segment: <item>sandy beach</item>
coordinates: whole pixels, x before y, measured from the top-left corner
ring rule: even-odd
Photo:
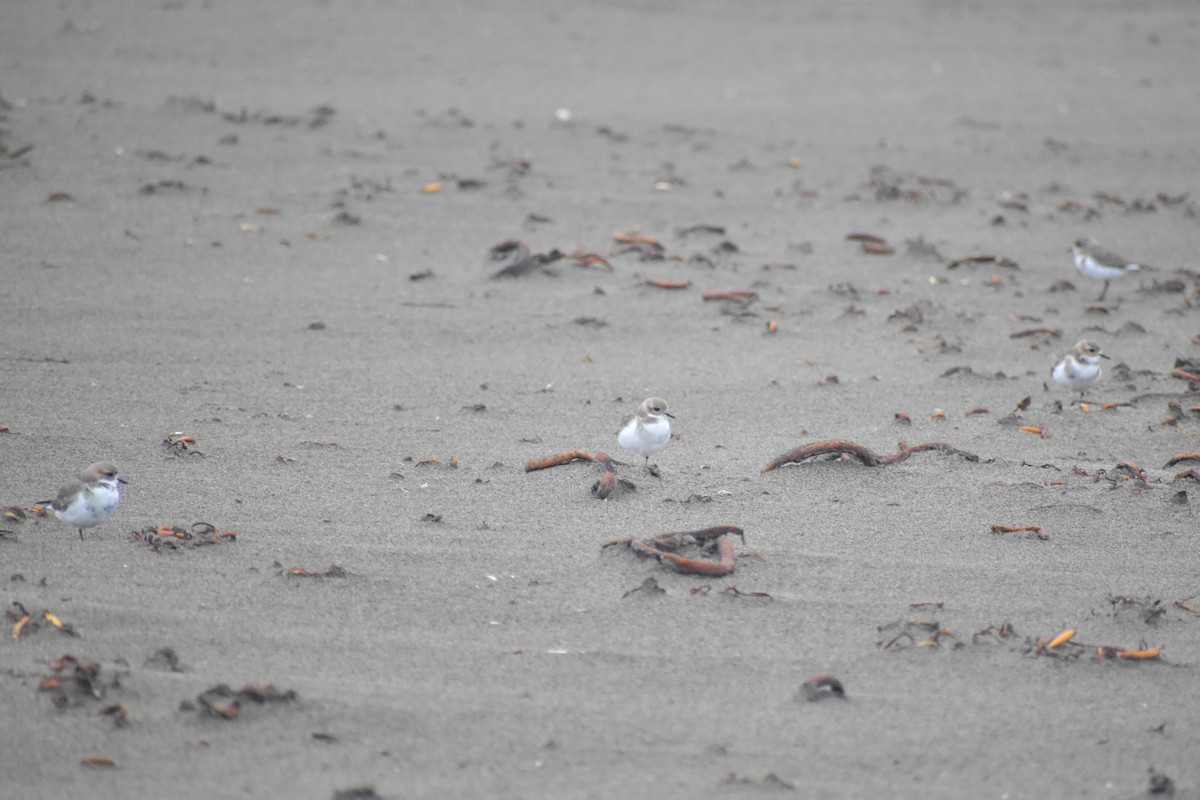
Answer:
[[[0,647],[0,794],[15,798],[606,798],[611,797],[1200,798],[1200,562],[1194,506],[1200,473],[1199,81],[1200,11],[1191,3],[816,3],[632,2],[424,3],[17,0],[0,9],[0,208],[6,245],[0,284],[0,581],[8,614]],[[113,461],[128,481],[113,517],[83,533],[34,509],[93,461]],[[621,542],[733,525],[731,574],[690,574]],[[648,396],[665,397],[676,420],[653,473],[616,443],[619,421]],[[1080,398],[1051,381],[1050,368],[1083,338],[1106,354],[1101,382]],[[1144,266],[1108,286],[1077,273],[1069,248],[1086,237]],[[527,472],[530,460],[576,450],[611,456],[614,477],[637,487],[596,499],[604,466],[584,459]],[[831,441],[818,456],[763,469],[795,448]],[[684,540],[680,555],[716,564],[716,555]]]

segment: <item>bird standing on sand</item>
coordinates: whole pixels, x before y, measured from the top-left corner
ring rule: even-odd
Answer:
[[[642,402],[634,413],[626,417],[622,422],[618,437],[618,443],[623,448],[644,457],[648,467],[649,457],[662,451],[670,441],[671,435],[670,420],[675,418],[667,409],[666,401],[656,397],[651,397]]]
[[[1082,340],[1052,368],[1051,374],[1054,381],[1068,390],[1080,392],[1081,398],[1084,392],[1099,382],[1102,372],[1099,359],[1109,357],[1102,353],[1099,344],[1088,340]]]
[[[1071,250],[1073,254],[1076,267],[1080,273],[1089,278],[1104,281],[1104,288],[1095,302],[1102,302],[1105,297],[1110,281],[1129,273],[1141,270],[1142,266],[1100,247],[1089,239],[1078,239]]]
[[[55,500],[39,503],[50,508],[57,518],[76,527],[82,541],[83,529],[100,524],[110,517],[120,500],[119,484],[126,483],[113,464],[105,462],[92,463],[78,480],[62,487]]]

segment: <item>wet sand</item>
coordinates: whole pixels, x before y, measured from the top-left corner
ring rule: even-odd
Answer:
[[[526,3],[520,13],[477,4],[181,2],[10,4],[0,15],[0,197],[6,245],[0,296],[0,504],[28,509],[94,460],[113,460],[130,483],[113,518],[84,536],[52,518],[0,522],[1,579],[10,616],[0,648],[0,772],[13,797],[388,797],[747,797],[1140,797],[1157,789],[1200,798],[1195,480],[1171,456],[1197,450],[1194,384],[1171,373],[1177,359],[1200,363],[1196,185],[1200,16],[1190,4],[902,4]],[[685,576],[606,541],[719,525],[744,528],[732,576]],[[649,394],[666,398],[678,420],[655,477],[616,447],[617,423]],[[832,438],[893,454],[898,443],[945,442],[979,459],[928,451],[882,467],[831,458],[760,471],[790,448]],[[1112,283],[1103,306],[1067,251],[1086,236],[1155,268]],[[1048,378],[1052,365],[1081,337],[1098,341],[1110,359],[1085,408]],[[609,453],[637,490],[601,502],[589,491],[600,470],[584,462],[526,473],[527,460],[573,449]],[[511,239],[562,258],[515,278],[494,279],[489,248]],[[153,548],[131,532],[201,521],[237,538]],[[847,694],[808,702],[800,684],[827,671]],[[93,680],[77,680],[63,654],[99,666]],[[893,253],[868,254],[853,233],[877,235]],[[702,299],[718,289],[754,292],[751,302]],[[162,443],[177,430],[196,439],[187,453]],[[618,243],[615,231],[653,238],[659,246]],[[1074,641],[1045,650],[1048,640],[1073,627]],[[1113,655],[1161,647],[1154,661]]]

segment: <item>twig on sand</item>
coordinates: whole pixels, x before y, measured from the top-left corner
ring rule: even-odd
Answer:
[[[694,531],[664,533],[646,541],[632,536],[615,539],[606,543],[601,549],[619,545],[626,545],[636,553],[668,563],[681,573],[718,577],[731,574],[734,570],[735,556],[730,536],[735,535],[744,539],[744,531],[739,526],[721,525]],[[691,558],[679,555],[676,551],[690,541],[703,546],[715,541],[717,557],[716,561],[700,558]]]
[[[1169,458],[1164,465],[1164,468],[1168,468],[1184,462],[1200,462],[1200,453],[1194,452],[1186,452],[1174,455]]]
[[[868,466],[878,466],[901,462],[916,453],[932,450],[937,450],[961,456],[969,461],[975,462],[979,460],[979,456],[958,449],[944,442],[930,442],[910,446],[903,442],[898,443],[898,453],[886,456],[880,456],[864,446],[845,440],[827,440],[813,443],[795,448],[776,458],[762,468],[761,472],[769,472],[787,463],[797,463],[824,455],[842,455],[849,456]]]
[[[596,457],[587,451],[581,450],[571,450],[541,458],[532,458],[525,466],[526,472],[550,468],[575,461],[595,461]]]
[[[1009,533],[1028,532],[1033,534],[1037,539],[1044,540],[1048,540],[1050,536],[1044,533],[1043,526],[1037,525],[1020,525],[992,524],[988,526],[992,533]]]
[[[748,304],[753,302],[758,299],[758,294],[751,290],[713,290],[704,293],[701,298],[705,301],[722,300],[735,302],[743,304]]]
[[[1200,375],[1178,367],[1171,369],[1170,375],[1173,377],[1189,381],[1190,382],[1196,382],[1200,381]]]
[[[601,470],[601,477],[594,482],[591,488],[592,495],[598,499],[607,499],[623,492],[636,490],[636,486],[633,482],[615,475],[614,461],[602,451],[594,454],[584,450],[570,450],[549,456],[529,459],[524,470],[530,472],[549,468],[578,461],[594,462]]]

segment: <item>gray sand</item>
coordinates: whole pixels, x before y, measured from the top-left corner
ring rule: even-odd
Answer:
[[[1198,11],[1193,4],[993,3],[525,3],[520,12],[481,3],[9,2],[0,13],[0,198],[5,244],[0,284],[0,503],[28,508],[94,460],[113,460],[130,482],[114,518],[79,537],[55,518],[0,523],[3,593],[38,619],[0,644],[0,776],[9,797],[328,797],[355,787],[386,797],[1140,797],[1172,780],[1176,796],[1200,798],[1195,482],[1167,458],[1197,449],[1197,400],[1171,371],[1177,358],[1197,360]],[[683,576],[605,541],[721,524],[745,528],[733,576]],[[616,448],[618,420],[651,393],[671,402],[677,435],[650,476]],[[759,471],[793,446],[842,438],[887,455],[901,442],[943,441],[979,456],[977,463],[934,451],[883,467],[832,459]],[[1091,306],[1102,286],[1075,273],[1067,248],[1083,235],[1158,268],[1112,284],[1104,308]],[[1086,336],[1112,357],[1085,410],[1048,380],[1055,360]],[[582,462],[526,474],[527,460],[573,449],[610,452],[637,491],[600,502],[588,492],[599,471]],[[517,237],[535,252],[596,252],[612,266],[561,260],[518,278],[490,280],[489,247]],[[130,532],[202,521],[237,532],[236,541],[156,552]],[[263,704],[243,696],[236,720],[206,712],[196,696],[220,683],[268,685],[297,697]],[[63,653],[100,665],[96,692],[38,690]],[[806,702],[800,684],[823,671],[843,682],[847,698]],[[1164,648],[1155,662],[1095,657],[1098,646]],[[632,230],[659,240],[663,252],[650,259],[611,238]],[[194,436],[201,455],[172,453],[161,441],[175,430]],[[880,235],[896,252],[868,255],[849,233]],[[705,291],[753,290],[749,305],[701,299]],[[1036,645],[1071,627],[1076,641],[1039,656]],[[949,262],[972,253],[1005,257],[1019,266]],[[39,617],[45,609],[78,631],[72,639]],[[991,524],[1042,526],[1042,532],[992,533]],[[626,593],[653,575],[666,594]],[[296,577],[338,565],[348,577]],[[114,767],[81,765],[87,754],[111,757]]]

